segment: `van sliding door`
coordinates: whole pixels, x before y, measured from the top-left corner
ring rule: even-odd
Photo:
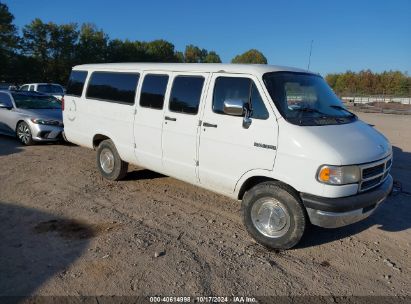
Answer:
[[[162,132],[164,116],[164,102],[167,95],[167,91],[169,80],[171,73],[156,71],[158,72],[150,71],[143,75],[141,91],[139,101],[136,110],[134,126],[135,150],[137,161],[140,165],[152,170],[161,172],[165,171],[162,165]]]

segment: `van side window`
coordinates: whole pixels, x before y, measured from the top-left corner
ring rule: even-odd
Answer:
[[[177,76],[174,80],[170,98],[169,109],[170,111],[194,115],[198,113],[199,105],[204,82],[204,77],[198,76]]]
[[[68,82],[66,91],[66,95],[69,95],[77,97],[81,97],[83,89],[87,75],[87,71],[72,71]]]
[[[22,91],[28,91],[29,89],[29,85],[24,85],[19,89]]]
[[[134,104],[136,89],[139,77],[138,73],[103,72],[102,72],[93,72],[90,79],[87,90],[86,95],[87,98],[96,99],[111,102],[123,103],[128,105],[132,105]]]
[[[29,90],[30,91],[34,91],[34,85],[30,85]]]
[[[140,106],[155,109],[162,109],[164,102],[164,98],[167,86],[169,75],[161,75],[149,74],[144,77],[141,94],[140,101]]]
[[[257,119],[267,119],[269,116],[269,114],[258,91],[258,90],[254,83],[250,78],[228,77],[218,77],[215,81],[214,93],[213,100],[213,112],[220,114],[224,114],[223,110],[224,106],[224,101],[228,99],[238,99],[242,100],[244,104],[251,103],[251,107],[253,111],[251,117]]]

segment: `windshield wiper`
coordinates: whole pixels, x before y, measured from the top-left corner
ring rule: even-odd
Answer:
[[[304,107],[300,108],[296,108],[291,111],[306,112],[312,112],[317,113],[324,116],[328,117],[332,117],[330,115],[320,111],[314,108],[307,107]]]
[[[346,112],[350,114],[351,117],[357,117],[356,114],[355,114],[343,107],[338,105],[330,105],[331,108],[338,109]]]

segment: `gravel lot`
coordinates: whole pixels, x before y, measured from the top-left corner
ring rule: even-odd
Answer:
[[[236,201],[147,170],[131,167],[125,181],[109,182],[101,178],[96,168],[94,151],[71,145],[37,145],[23,148],[15,139],[0,136],[0,295],[196,295],[200,296],[263,295],[411,295],[411,196],[401,193],[391,197],[373,216],[362,222],[343,228],[332,230],[310,227],[303,241],[296,249],[280,252],[267,250],[254,242],[245,231],[240,218],[240,204]],[[384,133],[394,145],[394,179],[402,182],[403,190],[411,192],[411,116],[359,113],[360,117]]]

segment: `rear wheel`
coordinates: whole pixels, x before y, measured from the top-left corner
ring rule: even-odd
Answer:
[[[17,126],[16,131],[16,135],[22,144],[26,145],[30,145],[34,144],[33,137],[32,139],[32,134],[30,128],[26,122],[20,122]]]
[[[257,241],[263,245],[271,248],[280,249],[289,249],[296,245],[300,240],[304,232],[306,224],[306,218],[305,211],[297,195],[290,189],[278,182],[265,182],[255,186],[245,194],[242,202],[243,220],[249,234]]]
[[[97,149],[97,166],[100,172],[106,179],[111,180],[119,180],[125,177],[127,173],[128,167],[128,163],[123,161],[120,157],[114,144],[111,140],[105,140],[101,142]]]

